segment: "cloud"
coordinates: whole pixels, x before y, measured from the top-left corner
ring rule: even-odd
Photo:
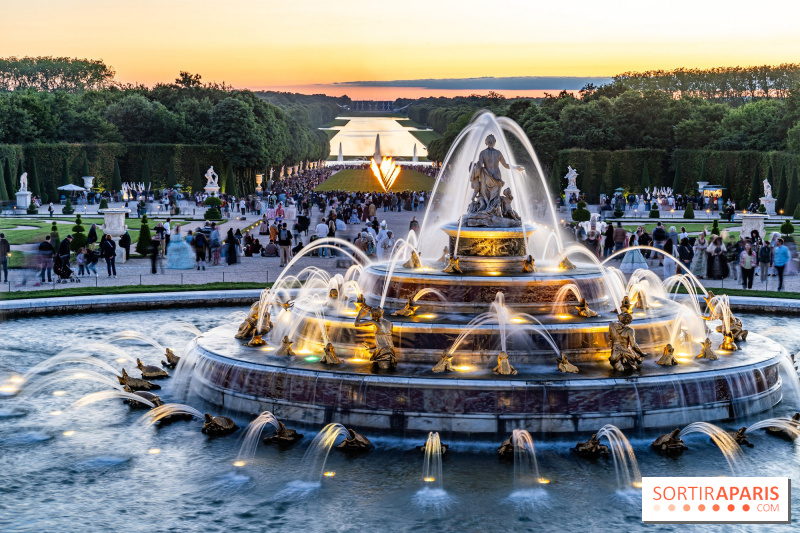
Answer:
[[[469,90],[578,90],[588,83],[599,85],[611,82],[611,77],[533,76],[523,77],[489,77],[467,78],[399,80],[383,81],[358,81],[338,82],[331,85],[339,86],[368,87],[415,87],[429,89]]]

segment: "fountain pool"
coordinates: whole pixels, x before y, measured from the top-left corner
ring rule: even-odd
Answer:
[[[0,399],[0,531],[115,531],[122,523],[127,531],[181,530],[230,531],[262,531],[267,525],[274,530],[342,531],[385,528],[390,516],[393,531],[417,531],[435,524],[439,530],[486,531],[486,526],[575,531],[584,529],[646,531],[641,522],[640,497],[635,489],[620,490],[613,460],[582,461],[568,449],[590,435],[534,435],[538,469],[551,483],[522,499],[509,497],[516,491],[514,465],[496,458],[501,438],[467,438],[441,432],[442,442],[451,446],[443,458],[443,487],[453,503],[439,515],[418,501],[423,455],[414,448],[425,443],[425,436],[365,432],[375,447],[369,453],[354,457],[332,450],[326,466],[336,477],[323,478],[319,487],[306,492],[291,490],[290,483],[304,479],[307,470],[301,459],[322,425],[303,425],[304,439],[289,449],[259,444],[254,459],[241,468],[234,467],[245,430],[225,438],[211,439],[199,432],[199,423],[176,422],[161,428],[137,423],[142,411],[133,411],[119,400],[101,402],[73,411],[68,407],[84,395],[108,388],[85,379],[42,388],[38,393]],[[70,347],[102,342],[137,323],[161,344],[181,353],[193,336],[174,322],[183,320],[205,331],[224,323],[231,310],[218,308],[76,315],[17,319],[4,322],[4,342],[0,348],[0,382],[13,372],[19,374]],[[626,431],[642,475],[713,476],[731,474],[726,459],[706,435],[694,433],[685,439],[690,449],[677,459],[656,455],[649,448],[658,431]],[[755,430],[749,437],[756,447],[745,449],[738,463],[739,475],[800,476],[797,446]],[[748,327],[780,341],[790,350],[800,349],[800,318],[741,314]],[[242,429],[256,417],[226,411],[175,391],[180,382],[174,377],[160,381],[163,401],[188,403],[201,411],[232,416]],[[800,408],[787,398],[770,411],[717,424],[733,430],[765,418],[790,415]],[[145,341],[129,340],[115,343],[131,357],[156,365],[163,355]],[[89,348],[85,351],[118,369],[120,355]],[[750,526],[703,526],[708,531],[748,531]],[[32,343],[29,331],[48,331],[47,343]],[[74,364],[63,367],[73,373],[97,367]],[[783,526],[759,526],[763,531],[781,531]],[[796,490],[793,505],[800,504]]]

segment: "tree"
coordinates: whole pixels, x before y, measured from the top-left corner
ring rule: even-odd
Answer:
[[[788,192],[787,171],[786,165],[782,165],[781,171],[777,186],[776,196],[776,208],[779,212],[785,209]]]
[[[58,246],[60,240],[57,221],[53,220],[50,233],[51,238],[51,242],[54,246]]]
[[[191,192],[194,193],[203,190],[204,186],[205,186],[203,174],[200,171],[199,163],[197,159],[194,159],[193,172],[190,183],[191,183]]]
[[[800,209],[800,182],[798,179],[798,173],[797,168],[793,169],[793,170],[791,183],[787,197],[784,212],[794,214],[794,218],[799,219],[798,214],[798,209]]]
[[[77,213],[75,224],[72,228],[72,235],[73,239],[70,245],[70,250],[77,252],[81,248],[85,247],[87,238],[85,234],[85,229],[82,224],[81,215]]]
[[[2,166],[0,166],[0,201],[6,201],[10,200],[10,198],[7,189],[5,175]]]
[[[28,189],[35,196],[41,197],[41,192],[39,184],[36,162],[32,157],[31,162],[30,169],[28,173]]]
[[[230,161],[227,166],[226,175],[226,184],[225,193],[237,197],[239,196],[237,191],[235,179],[233,169],[233,165]]]
[[[780,228],[781,233],[782,233],[787,236],[791,235],[794,231],[794,227],[789,218],[783,222],[783,223]]]
[[[729,169],[728,165],[726,165],[725,168],[722,186],[724,190],[723,194],[727,194],[729,199],[734,199]]]
[[[710,231],[711,234],[719,236],[720,235],[719,220],[715,218],[713,221],[711,230]]]
[[[6,157],[4,167],[5,181],[5,185],[9,199],[13,201],[16,197],[15,195],[17,191],[16,188],[16,179],[12,172],[10,164],[10,160]]]
[[[120,170],[118,161],[115,157],[114,161],[114,165],[112,178],[110,188],[113,191],[122,191],[122,183]]]
[[[139,236],[135,249],[138,254],[143,255],[150,253],[152,246],[152,238],[148,222],[147,215],[143,213],[139,232]]]
[[[685,209],[684,214],[684,218],[687,219],[694,219],[695,217],[693,206],[692,202],[688,202]]]
[[[251,168],[267,166],[267,148],[264,129],[257,121],[252,108],[245,103],[235,98],[227,98],[216,105],[212,113],[212,125],[211,134],[216,143],[222,146],[223,152],[229,163],[242,168]]]
[[[56,203],[60,202],[61,193],[57,188],[59,179],[54,175],[50,175],[46,180],[46,185],[48,201]]]
[[[760,197],[760,190],[761,188],[759,167],[757,163],[755,169],[753,176],[751,184],[750,193],[747,201],[751,204],[758,204]]]
[[[642,172],[640,187],[643,193],[647,189],[651,189],[650,181],[648,165],[648,161],[645,160]]]
[[[681,176],[679,163],[676,162],[675,167],[675,171],[674,178],[672,186],[673,192],[676,194],[683,192],[683,181]],[[705,165],[702,166],[705,168]]]
[[[66,198],[65,204],[64,205],[62,209],[62,214],[68,215],[74,213],[74,209],[71,202],[70,198]]]
[[[88,159],[86,152],[83,152],[82,169],[82,177],[87,176],[85,177],[91,176]]]

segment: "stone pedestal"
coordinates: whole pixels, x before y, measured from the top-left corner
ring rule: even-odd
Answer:
[[[741,215],[742,223],[741,237],[749,237],[753,229],[758,231],[760,235],[763,239],[765,230],[764,226],[765,220],[769,218],[769,215],[749,214]]]
[[[31,191],[20,191],[16,193],[16,205],[18,208],[22,208],[26,209],[30,206],[32,195]]]
[[[775,206],[775,202],[776,202],[775,198],[769,197],[769,198],[763,196],[760,200],[761,205],[765,206],[767,215],[776,215]]]
[[[572,197],[573,193],[579,202],[580,200],[580,189],[576,188],[571,188],[567,187],[569,188],[564,189],[565,199],[565,204],[569,207],[571,195]]]
[[[209,196],[214,196],[218,197],[219,195],[220,187],[218,186],[210,186],[206,185],[204,188],[205,192],[209,194]]]
[[[98,211],[104,216],[104,223],[101,227],[104,234],[110,235],[117,241],[127,230],[127,226],[125,223],[125,218],[126,214],[130,213],[130,210],[125,208],[109,208]],[[116,255],[120,263],[125,263],[125,251],[121,247],[117,246],[116,251]]]

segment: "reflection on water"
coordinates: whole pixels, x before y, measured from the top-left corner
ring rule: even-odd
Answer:
[[[394,118],[386,117],[341,117],[349,121],[346,125],[340,128],[340,132],[331,139],[331,154],[335,156],[339,154],[339,143],[341,143],[344,157],[354,156],[371,157],[375,150],[375,136],[380,133],[381,153],[385,156],[412,156],[415,143],[417,147],[417,157],[427,157],[427,151],[421,142],[409,133],[409,129],[400,125]]]

